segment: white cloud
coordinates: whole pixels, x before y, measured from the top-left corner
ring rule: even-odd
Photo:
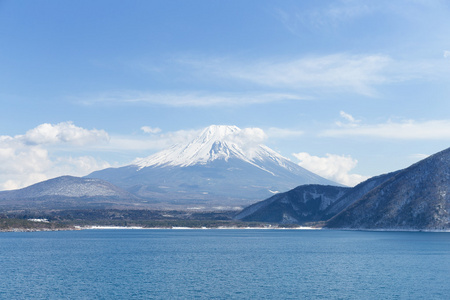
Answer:
[[[155,134],[161,132],[161,129],[157,127],[155,128],[147,126],[142,126],[141,129],[143,132],[151,134]]]
[[[369,177],[357,174],[350,174],[349,172],[356,167],[358,162],[350,156],[330,154],[326,154],[326,157],[313,156],[305,152],[292,154],[300,161],[299,165],[323,177],[348,186],[353,186],[369,178]]]
[[[99,130],[89,130],[78,127],[69,122],[54,125],[50,124],[42,124],[22,135],[18,135],[14,137],[8,136],[0,136],[0,190],[21,188],[35,183],[44,180],[58,176],[67,175],[82,176],[100,168],[104,168],[109,166],[107,162],[99,161],[90,156],[72,157],[55,157],[52,153],[51,149],[55,144],[62,148],[65,144],[72,150],[77,147],[81,149],[85,148],[85,145],[97,143],[104,143],[109,137],[105,131]]]
[[[26,144],[40,145],[45,144],[68,143],[80,146],[88,144],[108,141],[110,136],[103,130],[98,130],[94,129],[90,130],[75,126],[72,122],[63,122],[56,125],[45,123],[38,126],[30,130],[24,135],[15,137],[15,139],[23,140]]]
[[[31,146],[23,144],[10,144],[8,145],[2,144],[0,150],[0,190],[5,190],[21,188],[44,180],[63,175],[83,176],[89,173],[102,168],[106,168],[110,166],[107,162],[97,160],[90,156],[74,157],[61,157],[53,158],[46,149],[41,146]]]
[[[446,50],[445,50],[443,54],[443,57],[447,59],[448,58],[450,58],[450,51]]]
[[[450,139],[450,120],[433,120],[420,122],[411,120],[400,122],[395,122],[389,121],[385,123],[370,125],[365,125],[351,126],[326,130],[320,134],[324,136],[340,137],[345,136],[364,136],[368,137],[407,140],[435,140]]]
[[[251,147],[254,146],[258,145],[262,143],[267,139],[267,134],[260,128],[255,128],[244,128],[239,131],[239,132],[232,134],[227,137],[229,139],[233,142],[238,144],[238,145]]]

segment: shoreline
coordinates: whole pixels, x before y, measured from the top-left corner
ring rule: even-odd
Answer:
[[[209,230],[213,229],[226,230],[238,230],[242,229],[249,230],[247,229],[260,230],[320,230],[323,228],[303,227],[305,226],[293,227],[232,227],[234,226],[228,227],[221,226],[217,227],[184,227],[180,226],[166,227],[146,227],[132,226],[128,227],[124,226],[75,226],[79,230],[110,230],[108,229],[117,230],[124,230],[128,229],[135,230]]]
[[[450,233],[450,229],[411,229],[391,228],[381,229],[355,228],[322,228],[325,230],[332,230],[347,231],[351,231],[380,232],[441,232]]]
[[[90,226],[76,226],[64,228],[57,228],[53,229],[45,228],[18,228],[4,229],[0,230],[0,233],[5,232],[44,232],[69,231],[92,230],[322,230],[322,228],[304,227],[305,226],[293,227],[229,227],[222,226],[216,227],[183,227],[179,226],[167,227],[152,227],[130,226],[101,226],[94,225]]]
[[[65,228],[57,228],[53,229],[45,228],[13,228],[5,230],[0,230],[0,232],[35,232],[68,231],[91,230],[304,230],[315,231],[319,230],[334,231],[352,231],[375,232],[411,232],[450,233],[450,229],[445,229],[441,230],[435,229],[368,229],[342,228],[335,228],[313,227],[306,226],[290,227],[278,227],[274,226],[262,227],[240,227],[232,226],[228,227],[224,226],[214,227],[184,227],[180,226],[164,227],[152,227],[130,226],[103,226],[93,225],[91,226],[76,226]]]
[[[294,227],[221,227],[176,227],[145,227],[133,226],[129,227],[121,226],[89,226],[81,227],[77,226],[76,228],[79,230],[143,230],[308,230],[315,231],[319,230],[340,231],[353,231],[376,232],[429,232],[450,233],[450,229],[439,230],[435,229],[363,229],[341,228],[308,227],[304,226]]]

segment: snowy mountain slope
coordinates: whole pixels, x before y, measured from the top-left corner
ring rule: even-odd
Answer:
[[[146,158],[136,160],[133,164],[120,168],[111,168],[91,173],[88,177],[104,179],[132,192],[137,196],[179,205],[220,206],[243,206],[268,197],[274,193],[286,191],[302,184],[319,184],[338,185],[311,172],[290,161],[269,148],[252,139],[246,130],[242,130],[235,126],[227,126],[213,125],[203,130],[199,136],[185,144],[176,145]]]
[[[197,164],[203,164],[218,159],[223,159],[227,160],[231,157],[238,157],[245,160],[246,156],[237,144],[232,142],[231,138],[241,131],[237,126],[224,126],[212,125],[202,131],[200,135],[187,144],[178,144],[146,158],[136,160],[134,164],[142,168],[153,166],[179,166],[183,167],[190,166]]]
[[[272,172],[264,167],[264,162],[269,161],[273,162],[282,167],[288,169],[298,169],[297,167],[293,167],[291,162],[266,146],[260,144],[248,143],[242,139],[246,137],[242,134],[242,130],[235,126],[211,125],[203,130],[199,136],[187,144],[179,144],[143,159],[138,159],[133,163],[141,169],[146,167],[163,166],[175,166],[184,167],[196,165],[205,165],[216,160],[223,160],[227,161],[233,158],[239,159],[274,175]]]

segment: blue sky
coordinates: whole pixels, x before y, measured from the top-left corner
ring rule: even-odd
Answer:
[[[317,173],[342,183],[352,185],[368,177],[403,168],[427,156],[450,146],[450,3],[446,1],[116,1],[43,1],[0,1],[0,130],[0,189],[12,189],[64,174],[85,175],[97,169],[128,164],[136,158],[150,155],[174,143],[183,141],[210,124],[236,125],[242,128],[261,128],[265,133],[264,143],[288,158]]]

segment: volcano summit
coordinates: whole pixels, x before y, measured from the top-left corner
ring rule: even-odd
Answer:
[[[185,144],[179,144],[145,158],[135,160],[131,165],[118,168],[111,168],[91,173],[88,177],[106,180],[138,196],[161,206],[168,205],[177,205],[195,207],[241,207],[266,198],[278,192],[283,192],[303,184],[338,185],[309,171],[290,161],[252,137],[258,136],[258,129],[241,129],[235,126],[223,126],[213,125],[204,129],[196,138]]]

